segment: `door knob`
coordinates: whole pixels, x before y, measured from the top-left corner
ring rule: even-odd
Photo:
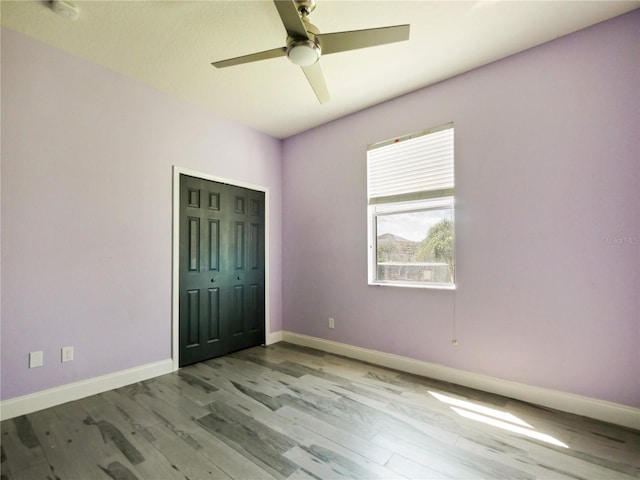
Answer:
[[[213,283],[217,281],[216,280],[215,278],[211,278],[211,282]]]

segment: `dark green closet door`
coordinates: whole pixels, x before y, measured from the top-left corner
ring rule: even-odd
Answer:
[[[265,303],[265,293],[264,193],[234,186],[180,175],[180,293],[179,297],[180,325],[180,366],[185,365],[264,343]]]

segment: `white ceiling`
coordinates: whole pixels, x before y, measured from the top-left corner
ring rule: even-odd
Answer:
[[[116,0],[94,1],[69,0],[81,10],[75,22],[59,16],[50,9],[48,1],[2,1],[0,5],[3,25],[81,57],[134,78],[158,89],[278,138],[284,138],[321,124],[478,67],[640,7],[640,1],[415,1],[321,0],[309,19],[324,33],[410,23],[410,41],[323,56],[321,61],[331,98],[327,104],[319,104],[301,69],[288,61],[285,57],[222,69],[213,68],[210,62],[284,46],[286,34],[274,4],[270,0],[254,1],[122,1]]]

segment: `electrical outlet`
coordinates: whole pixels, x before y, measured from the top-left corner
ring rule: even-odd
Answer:
[[[334,329],[335,327],[335,322],[334,318],[329,318],[328,321],[329,322],[328,325],[330,329]]]
[[[43,366],[43,352],[41,351],[36,351],[34,352],[30,352],[29,357],[29,368],[32,368],[39,367]]]
[[[63,347],[61,350],[61,360],[62,362],[66,362],[73,361],[74,357],[74,351],[72,346],[68,346],[70,347]]]

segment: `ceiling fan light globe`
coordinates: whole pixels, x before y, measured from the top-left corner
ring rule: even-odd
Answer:
[[[302,67],[309,66],[315,63],[319,60],[321,52],[318,44],[308,40],[294,41],[287,47],[287,55],[290,61],[295,64]]]

